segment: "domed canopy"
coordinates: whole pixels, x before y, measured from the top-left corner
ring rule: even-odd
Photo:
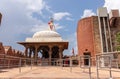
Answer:
[[[40,31],[35,33],[32,38],[26,38],[26,42],[62,42],[63,41],[59,33],[58,33],[54,31],[49,30],[47,31]]]
[[[53,31],[38,31],[40,32],[36,32],[33,36],[33,38],[37,38],[48,37],[61,37],[57,32]]]

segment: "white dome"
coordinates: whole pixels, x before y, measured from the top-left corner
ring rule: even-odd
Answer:
[[[54,31],[38,31],[40,32],[36,32],[33,36],[32,38],[26,38],[26,42],[58,42],[63,41],[59,33],[58,33]]]
[[[53,31],[39,31],[41,32],[36,32],[33,36],[33,38],[37,38],[46,37],[61,37],[57,32]]]

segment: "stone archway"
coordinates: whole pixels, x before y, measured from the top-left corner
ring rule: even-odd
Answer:
[[[52,58],[59,58],[59,47],[57,46],[53,46],[52,49]]]
[[[40,45],[39,50],[42,55],[42,58],[49,58],[49,47],[47,46],[41,46]]]

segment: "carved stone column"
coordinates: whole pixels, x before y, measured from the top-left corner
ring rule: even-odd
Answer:
[[[36,65],[37,63],[37,55],[38,51],[36,50],[38,50],[38,46],[36,44],[35,49],[35,53],[34,51],[35,59],[34,57],[35,60]]]
[[[28,47],[25,47],[25,57],[28,57]]]
[[[49,65],[51,65],[51,61],[52,55],[52,46],[49,46]]]
[[[30,47],[29,52],[29,58],[31,58],[32,53],[32,49]]]
[[[59,46],[59,59],[62,59],[63,55],[63,50],[62,46]]]
[[[62,57],[64,56],[62,56],[63,50],[63,49],[61,45],[59,47],[59,53],[60,65],[64,64],[63,63]]]

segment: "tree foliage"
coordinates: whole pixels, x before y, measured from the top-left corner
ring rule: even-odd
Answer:
[[[120,33],[119,31],[116,35],[116,41],[117,43],[116,50],[120,51]]]

